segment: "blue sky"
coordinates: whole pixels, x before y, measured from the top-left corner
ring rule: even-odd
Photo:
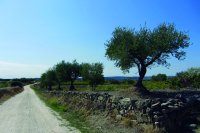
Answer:
[[[187,50],[187,58],[183,61],[178,61],[175,59],[170,59],[169,61],[171,65],[169,69],[162,67],[154,67],[147,72],[147,76],[151,76],[152,74],[165,73],[168,75],[174,75],[178,72],[186,69],[190,67],[200,67],[200,63],[199,59],[200,55],[200,47],[199,43],[200,35],[199,33],[200,29],[200,8],[199,10],[200,2],[197,0],[147,0],[75,0],[1,0],[0,3],[0,78],[39,77],[41,73],[62,60],[71,61],[75,59],[79,62],[102,62],[104,65],[104,75],[107,76],[124,75],[120,69],[115,67],[113,62],[108,60],[105,56],[105,42],[110,39],[113,31],[115,27],[122,26],[138,29],[142,25],[146,24],[148,27],[153,28],[163,22],[175,23],[177,29],[187,31],[191,39],[192,44]],[[138,76],[137,69],[133,68],[126,76]]]

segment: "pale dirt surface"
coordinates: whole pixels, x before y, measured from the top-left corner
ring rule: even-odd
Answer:
[[[1,105],[0,106],[0,133],[80,133],[80,131],[70,126],[69,123],[61,119],[61,118],[57,113],[53,111],[42,102],[35,93],[30,87],[31,86],[25,86],[24,91],[21,93],[13,97],[6,101]]]

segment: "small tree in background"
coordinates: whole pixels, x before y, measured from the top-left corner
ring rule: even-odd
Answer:
[[[103,64],[101,63],[95,63],[91,64],[87,63],[83,63],[81,66],[81,75],[84,81],[85,80],[89,81],[89,83],[92,87],[93,91],[94,89],[97,85],[102,83],[104,82],[103,69]]]
[[[52,86],[55,85],[56,81],[57,82],[56,72],[54,71],[56,70],[50,69],[46,72],[46,82],[48,86],[48,90],[51,91],[52,90]]]
[[[70,86],[69,90],[73,91],[74,89],[75,91],[74,82],[80,75],[80,67],[79,63],[75,62],[77,61],[75,59],[72,63],[68,62],[62,61],[55,66],[56,77],[57,77],[58,88],[61,89],[60,87],[61,83],[61,82],[70,81]]]
[[[55,66],[56,78],[57,76],[58,89],[61,90],[61,82],[68,81],[69,80],[68,73],[68,67],[64,60],[62,61]]]
[[[23,88],[23,86],[24,86],[22,82],[18,81],[11,81],[10,86],[13,87],[18,87]]]
[[[43,87],[41,88],[45,87],[46,90],[48,85],[47,82],[47,75],[48,74],[44,73],[41,75],[40,82],[40,87]]]
[[[70,82],[70,89],[68,89],[72,91],[75,90],[74,83],[74,82],[80,75],[80,67],[79,63],[75,62],[77,61],[75,60],[71,63],[67,62],[66,65],[67,76]]]
[[[147,71],[147,68],[153,65],[160,65],[169,66],[167,59],[173,56],[179,60],[184,59],[186,53],[182,50],[190,45],[189,40],[189,36],[184,32],[177,30],[173,24],[163,24],[159,25],[156,29],[151,30],[146,27],[142,27],[138,32],[132,29],[126,28],[121,28],[119,27],[114,30],[112,38],[106,43],[106,56],[111,60],[115,61],[115,65],[120,68],[125,72],[129,72],[129,69],[133,67],[137,67],[139,74],[139,78],[136,85],[138,92],[148,92],[142,83],[144,77]]]
[[[154,75],[150,78],[154,81],[166,81],[167,79],[167,75],[165,74],[156,74],[158,75]]]

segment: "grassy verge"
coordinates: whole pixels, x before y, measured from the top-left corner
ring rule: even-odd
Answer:
[[[36,87],[31,86],[31,87],[36,93],[39,97],[40,99],[44,101],[46,105],[53,109],[55,111],[59,113],[63,119],[65,119],[70,122],[70,125],[77,128],[78,129],[83,133],[93,133],[95,132],[91,130],[89,125],[85,118],[85,113],[77,110],[71,110],[69,106],[65,105],[63,105],[59,102],[59,98],[57,97],[50,97],[44,94],[41,89],[40,89]]]
[[[167,81],[143,81],[144,86],[150,90],[161,90],[169,88],[170,85],[169,84]]]

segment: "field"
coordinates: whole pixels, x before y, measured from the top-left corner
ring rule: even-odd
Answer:
[[[130,82],[130,83],[126,81],[122,81],[116,82],[107,81],[103,84],[99,85],[95,87],[91,87],[88,82],[84,81],[76,81],[74,82],[75,88],[79,91],[88,91],[92,90],[99,91],[124,91],[131,90],[133,89],[136,82],[134,80]],[[147,81],[143,81],[144,86],[150,90],[161,90],[168,89],[170,86],[168,81],[155,81],[145,80]],[[68,82],[64,82],[66,83],[62,83],[61,88],[64,90],[68,90],[70,86],[70,83]],[[55,85],[54,87],[53,85],[53,89],[57,89],[59,87]]]

